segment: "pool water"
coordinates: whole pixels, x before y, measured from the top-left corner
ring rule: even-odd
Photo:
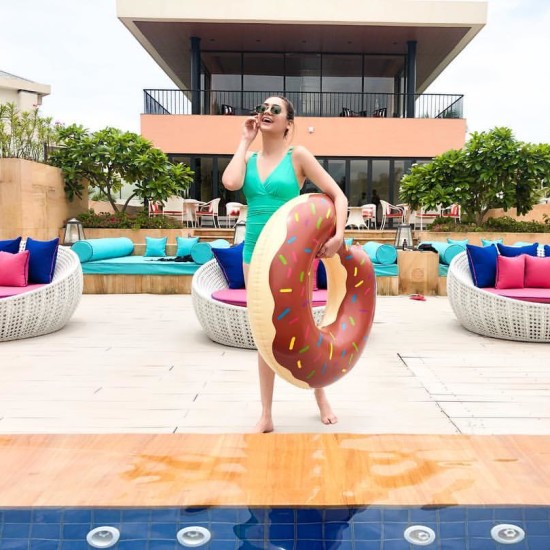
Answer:
[[[88,531],[101,526],[117,527],[121,538],[112,548],[119,550],[180,550],[185,547],[177,542],[176,535],[181,528],[193,526],[206,528],[212,536],[206,545],[193,547],[211,550],[269,549],[273,550],[414,550],[419,548],[447,550],[550,550],[550,507],[493,507],[487,506],[407,507],[370,506],[366,507],[285,508],[243,507],[83,508],[0,508],[0,550],[88,550],[92,548],[86,541]],[[502,524],[506,544],[491,539],[491,529]],[[423,526],[412,530],[415,544],[407,541],[404,534],[410,526]],[[511,543],[518,533],[517,528],[525,533],[523,540]],[[433,531],[435,542],[429,542],[428,531]]]

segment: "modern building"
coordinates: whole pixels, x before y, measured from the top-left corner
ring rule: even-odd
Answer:
[[[43,98],[51,93],[51,86],[35,82],[0,70],[0,103],[14,103],[19,111],[29,111],[40,106]]]
[[[173,90],[144,89],[144,111],[141,117],[141,133],[176,161],[188,162],[196,175],[191,195],[204,201],[220,196],[223,202],[242,199],[238,193],[228,193],[221,184],[221,176],[238,143],[243,118],[269,95],[284,95],[293,101],[297,115],[293,143],[307,146],[345,191],[352,206],[368,202],[373,189],[392,204],[399,201],[399,181],[412,163],[429,159],[449,149],[463,147],[467,127],[463,115],[464,97],[459,93],[430,95],[424,92],[486,24],[487,2],[399,0],[280,1],[269,4],[247,0],[237,2],[164,0],[117,0],[117,16],[178,87]]]

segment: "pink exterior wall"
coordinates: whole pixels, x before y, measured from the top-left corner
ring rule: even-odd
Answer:
[[[450,149],[459,149],[464,145],[466,132],[466,120],[460,119],[345,118],[317,118],[301,117],[296,120],[296,131],[291,143],[305,145],[315,156],[400,157],[432,157]],[[176,115],[141,115],[141,134],[166,153],[232,154],[238,143],[244,117],[236,116]],[[252,146],[252,150],[259,149],[259,138]]]

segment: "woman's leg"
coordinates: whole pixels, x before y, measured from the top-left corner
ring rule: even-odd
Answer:
[[[258,433],[266,433],[273,432],[272,409],[275,373],[267,364],[258,352],[258,369],[261,401],[262,409],[261,416],[256,425],[254,431]],[[243,262],[243,268],[245,280],[245,287],[248,279],[248,274],[249,264]]]
[[[318,388],[320,389],[315,389],[315,397],[319,408],[321,420],[324,424],[335,424],[338,420],[332,409],[325,392],[323,388]]]

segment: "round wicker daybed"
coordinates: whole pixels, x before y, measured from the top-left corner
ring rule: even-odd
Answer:
[[[252,349],[256,349],[249,323],[247,308],[229,304],[213,299],[211,294],[215,291],[228,288],[228,284],[215,258],[201,266],[195,273],[192,280],[192,299],[195,312],[204,331],[211,340],[229,346]],[[325,306],[311,308],[316,323],[320,323],[323,317]]]
[[[453,259],[450,265],[447,276],[447,288],[448,298],[455,314],[460,323],[468,330],[481,335],[496,338],[519,341],[538,342],[550,342],[550,304],[531,302],[496,295],[475,286],[471,274],[466,251],[462,252]]]
[[[68,321],[74,312],[81,298],[83,290],[83,276],[80,262],[77,255],[68,248],[59,246],[54,274],[52,282],[39,288],[21,294],[0,299],[0,341],[6,341],[34,337],[50,333],[61,329]]]

